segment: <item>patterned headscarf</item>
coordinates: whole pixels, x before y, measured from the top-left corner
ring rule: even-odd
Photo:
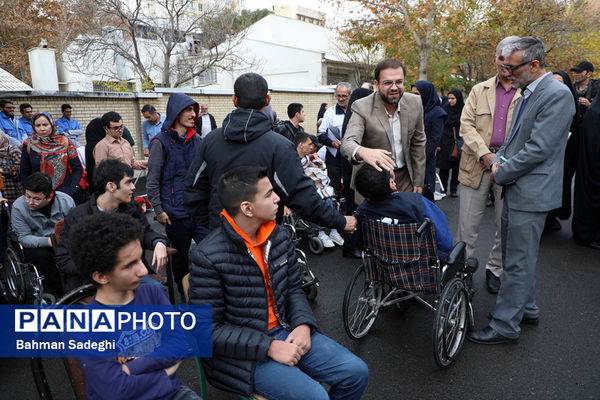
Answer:
[[[51,115],[46,112],[37,112],[33,118],[33,135],[26,140],[27,151],[33,150],[41,156],[40,165],[40,171],[51,177],[54,189],[61,185],[66,175],[68,167],[68,161],[73,158],[78,156],[77,151],[75,147],[66,136],[59,134],[58,130]],[[41,136],[36,132],[35,121],[40,115],[47,118],[51,126],[51,134],[45,137]]]

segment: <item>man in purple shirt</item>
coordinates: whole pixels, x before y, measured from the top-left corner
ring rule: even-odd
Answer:
[[[507,73],[501,66],[504,61],[501,49],[520,38],[513,36],[503,39],[496,48],[495,61],[498,75],[474,86],[462,111],[460,133],[464,141],[459,171],[460,193],[459,217],[457,239],[466,243],[467,257],[472,257],[487,201],[488,194],[491,188],[495,197],[495,219],[496,227],[495,240],[486,265],[486,280],[487,288],[490,293],[497,293],[500,287],[500,277],[502,273],[501,232],[501,218],[503,202],[501,196],[501,186],[490,181],[490,164],[499,148],[504,144],[516,102],[520,95],[512,86]]]

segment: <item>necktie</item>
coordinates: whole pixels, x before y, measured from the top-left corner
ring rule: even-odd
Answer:
[[[513,129],[509,137],[508,141],[510,141],[514,135],[518,126],[521,117],[524,109],[530,96],[526,98],[522,97],[521,100],[521,104],[515,120],[515,123],[513,125]],[[523,94],[525,89],[523,88],[521,92]]]

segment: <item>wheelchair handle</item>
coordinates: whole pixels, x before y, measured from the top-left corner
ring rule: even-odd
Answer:
[[[424,233],[431,223],[432,222],[429,218],[425,218],[425,219],[416,232],[417,237],[421,240]]]

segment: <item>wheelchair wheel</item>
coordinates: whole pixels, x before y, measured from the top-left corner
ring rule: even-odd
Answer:
[[[461,351],[466,335],[468,327],[468,318],[469,300],[463,282],[458,278],[452,278],[445,286],[440,297],[435,315],[433,331],[433,347],[435,360],[438,365],[443,368],[447,367],[451,364]]]
[[[7,294],[11,303],[23,304],[25,302],[27,290],[25,279],[25,272],[21,263],[17,251],[9,245],[5,257],[5,262],[3,268],[4,275],[3,277],[6,283]]]
[[[359,339],[365,336],[369,332],[375,321],[378,314],[382,293],[381,284],[367,277],[367,272],[365,266],[361,265],[355,272],[351,281],[345,291],[342,310],[344,325],[347,334],[354,339]]]
[[[317,290],[317,279],[311,271],[305,254],[302,250],[296,249],[296,253],[299,270],[301,277],[302,284],[302,288],[305,293],[308,300],[313,302],[316,298],[318,293]]]
[[[316,255],[320,255],[322,254],[324,250],[324,246],[322,241],[316,236],[310,236],[308,240],[308,245],[311,252]]]

